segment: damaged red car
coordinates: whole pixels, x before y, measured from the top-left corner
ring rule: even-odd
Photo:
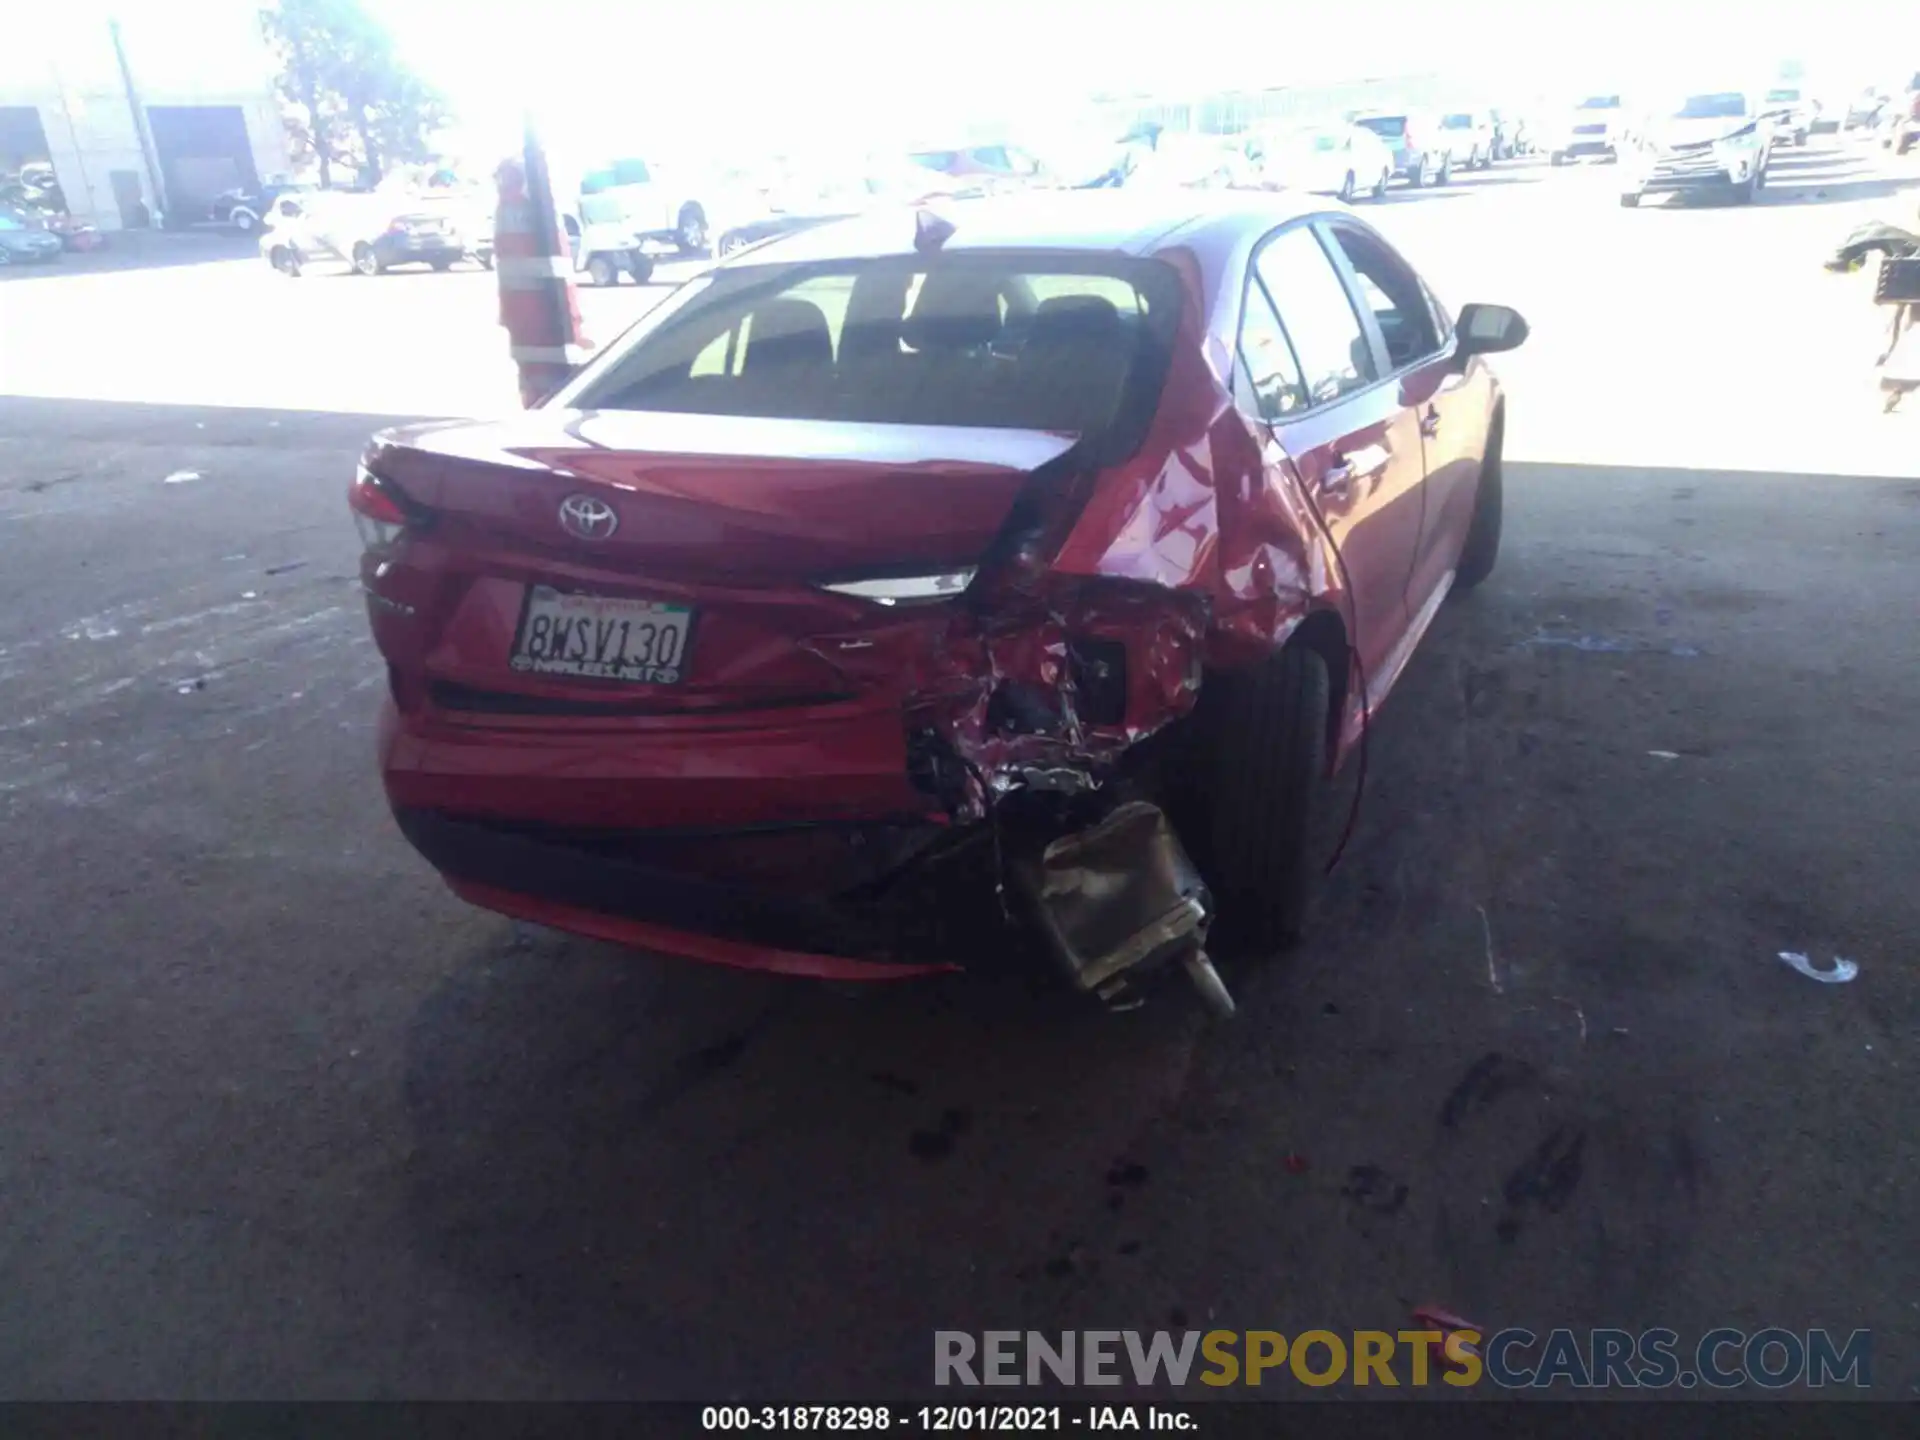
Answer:
[[[1446,596],[1486,579],[1500,543],[1504,398],[1481,355],[1519,345],[1527,327],[1511,309],[1469,305],[1455,319],[1379,232],[1336,204],[1066,191],[840,221],[758,249],[684,285],[542,405],[506,421],[411,425],[375,437],[351,487],[371,624],[391,677],[379,739],[386,792],[402,832],[463,898],[500,913],[663,953],[823,978],[889,978],[1044,954],[1082,988],[1111,996],[1178,962],[1224,1007],[1207,942],[1272,949],[1299,934],[1319,867],[1309,841],[1328,786]]]

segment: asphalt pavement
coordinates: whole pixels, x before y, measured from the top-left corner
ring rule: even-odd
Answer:
[[[520,928],[456,902],[397,836],[380,799],[371,739],[384,673],[367,636],[343,494],[359,444],[385,417],[476,413],[511,398],[488,276],[284,277],[251,259],[7,277],[0,285],[0,1101],[0,1395],[17,1398],[871,1398],[929,1391],[935,1328],[1399,1328],[1432,1303],[1488,1325],[1872,1329],[1874,1395],[1920,1394],[1912,1220],[1920,1194],[1911,1100],[1920,1059],[1919,840],[1920,416],[1882,416],[1870,373],[1877,319],[1857,280],[1822,275],[1818,261],[1862,217],[1913,215],[1920,178],[1859,147],[1822,142],[1784,155],[1762,205],[1619,208],[1606,167],[1507,166],[1374,211],[1447,298],[1518,304],[1534,339],[1500,366],[1511,396],[1507,545],[1491,582],[1443,611],[1373,734],[1358,827],[1312,940],[1293,955],[1228,974],[1241,1014],[1215,1023],[1177,988],[1129,1014],[1096,1014],[1022,977],[844,990],[704,968]],[[585,296],[597,340],[665,293],[659,284]],[[1778,960],[1783,949],[1858,962],[1852,984],[1816,984]]]

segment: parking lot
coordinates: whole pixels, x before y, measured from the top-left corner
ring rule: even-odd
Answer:
[[[1507,544],[1491,581],[1443,611],[1374,733],[1357,831],[1308,945],[1229,978],[1241,1013],[1215,1023],[1178,987],[1128,1014],[1092,1013],[1040,981],[960,979],[849,992],[655,959],[519,927],[456,902],[395,832],[372,763],[383,671],[367,632],[343,491],[366,433],[393,418],[477,413],[513,399],[491,277],[477,270],[285,279],[230,244],[189,236],[151,266],[78,266],[0,278],[0,846],[0,1178],[11,1217],[0,1258],[0,1392],[15,1397],[904,1398],[930,1389],[935,1328],[1400,1328],[1419,1304],[1501,1325],[1872,1329],[1874,1395],[1920,1395],[1920,1306],[1911,1281],[1920,1160],[1906,1103],[1920,1059],[1920,741],[1920,404],[1884,417],[1871,372],[1881,324],[1860,278],[1824,275],[1819,262],[1863,218],[1914,219],[1920,169],[1831,136],[1783,153],[1759,206],[1620,208],[1606,168],[1520,162],[1363,208],[1449,300],[1515,304],[1534,336],[1498,366],[1510,394]],[[583,294],[588,333],[602,343],[667,290],[660,284]],[[1858,961],[1853,984],[1820,985],[1780,963],[1783,949]]]

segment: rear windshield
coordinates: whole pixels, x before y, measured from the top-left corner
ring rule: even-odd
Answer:
[[[1466,113],[1454,113],[1443,116],[1442,128],[1449,129],[1473,129],[1473,117]]]
[[[644,319],[632,338],[594,366],[560,403],[573,407],[882,424],[1025,428],[1093,435],[1143,426],[1155,407],[1181,299],[1177,275],[1161,263],[1120,257],[977,252],[964,254],[728,268],[713,272],[706,288],[651,327]]]
[[[1775,89],[1767,92],[1766,100],[1770,102],[1793,102],[1800,100],[1800,91],[1796,89]]]
[[[1606,95],[1589,97],[1581,102],[1576,108],[1582,110],[1589,110],[1616,109],[1621,108],[1621,98],[1616,95]]]
[[[1674,118],[1687,119],[1731,118],[1742,117],[1746,113],[1747,105],[1744,94],[1727,92],[1695,95],[1689,96],[1674,113]]]
[[[1385,138],[1396,139],[1404,136],[1406,128],[1406,118],[1402,116],[1374,116],[1359,118],[1356,122],[1359,126]]]

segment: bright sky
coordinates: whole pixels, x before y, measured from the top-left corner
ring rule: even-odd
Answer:
[[[1160,0],[1156,5],[1069,0],[579,0],[519,7],[500,0],[369,0],[416,69],[451,94],[476,145],[504,144],[531,103],[557,145],[577,134],[642,149],[784,149],[812,134],[887,148],[933,142],[965,116],[1064,126],[1094,91],[1177,93],[1439,70],[1485,85],[1489,98],[1594,89],[1733,88],[1767,76],[1781,59],[1797,57],[1844,88],[1895,78],[1880,67],[1920,65],[1920,4],[1912,0],[1619,0],[1553,5],[1503,0],[1326,0],[1317,6],[1262,0]],[[91,52],[109,11],[121,15],[137,72],[155,78],[240,76],[257,64],[256,0],[61,0],[10,15],[0,85],[44,56]]]

